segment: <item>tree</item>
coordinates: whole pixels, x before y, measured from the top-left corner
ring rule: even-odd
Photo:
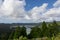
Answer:
[[[19,26],[17,27],[16,28],[14,33],[14,37],[12,38],[16,39],[20,37],[21,35],[21,30]]]
[[[21,36],[25,37],[26,35],[27,37],[26,28],[24,26],[22,27],[16,27],[14,35],[14,39],[16,39],[20,37]]]
[[[21,36],[20,35],[19,40],[23,40],[23,36]]]
[[[0,40],[6,40],[7,38],[7,37],[6,33],[2,33],[1,35],[1,39]]]
[[[27,37],[20,36],[19,39],[20,40],[27,40]]]
[[[41,37],[47,36],[48,29],[47,25],[45,21],[43,21],[41,31]]]
[[[59,33],[58,25],[56,21],[52,21],[54,22],[48,25],[48,35],[49,33],[48,37],[52,37],[55,36]]]
[[[54,20],[52,25],[56,27],[57,26],[58,26],[57,22],[55,21]]]
[[[12,40],[14,35],[14,31],[13,29],[9,36],[8,40]]]
[[[27,37],[24,37],[23,40],[28,40]]]
[[[56,21],[53,21],[52,28],[54,29],[52,30],[55,37],[59,32],[59,28],[58,30],[59,27]]]
[[[21,28],[21,36],[23,36],[23,37],[27,36],[26,29],[24,26],[22,27]]]
[[[30,34],[27,36],[30,38],[39,38],[40,36],[40,29],[37,25],[35,28],[34,26],[31,30]]]

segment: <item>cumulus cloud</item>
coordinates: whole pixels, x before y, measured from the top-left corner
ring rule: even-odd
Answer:
[[[4,2],[1,0],[0,1],[0,22],[5,22],[4,23],[8,22],[6,23],[11,22],[9,23],[14,22],[23,22],[21,23],[28,22],[36,22],[49,21],[58,20],[59,22],[60,18],[59,20],[60,16],[60,0],[58,0],[53,4],[53,8],[49,9],[47,9],[48,3],[44,3],[40,6],[36,6],[31,9],[32,10],[26,11],[24,7],[26,5],[25,0],[4,0]],[[4,20],[5,20],[6,21],[4,21]]]
[[[8,21],[8,20],[12,21],[16,21],[17,23],[18,20],[22,20],[27,19],[28,21],[29,17],[26,13],[24,6],[26,5],[25,0],[4,0],[3,4],[2,1],[2,0],[0,2],[1,2],[0,5],[1,3],[0,10],[0,18],[1,20],[0,21],[4,19],[6,20],[4,21]]]
[[[44,16],[47,17],[48,17],[49,20],[51,17],[51,21],[52,20],[60,21],[57,19],[60,19],[60,0],[57,0],[53,5],[54,7],[45,12]]]
[[[22,17],[22,13],[26,12],[24,10],[25,3],[23,2],[25,1],[13,0],[4,0],[4,1],[0,9],[1,11],[0,10],[1,14],[0,12],[1,16],[8,16],[12,15],[12,17],[14,17],[18,15],[19,17],[20,15],[18,14],[21,14]]]
[[[46,16],[51,17],[60,17],[60,7],[58,8],[53,8],[48,10],[45,14]]]
[[[42,4],[44,5],[37,7],[39,6],[34,7],[31,11],[30,9],[31,17],[31,19],[34,21],[38,21],[40,19],[41,22],[41,19],[43,15],[43,14],[46,10],[46,8],[48,4],[46,3]]]
[[[31,11],[31,15],[34,20],[34,18],[37,19],[37,17],[43,16],[42,15],[46,10],[47,4],[45,3],[41,6],[37,7],[37,6],[32,9]]]
[[[3,0],[0,0],[0,7],[2,4]]]
[[[33,19],[37,22],[46,21],[48,21],[49,22],[54,20],[58,21],[60,20],[60,4],[60,0],[58,0],[53,4],[53,8],[49,9],[46,9],[46,8],[48,5],[48,3],[44,3],[43,5],[39,7],[34,7],[31,11],[32,16],[31,14],[32,18]],[[58,19],[59,19],[59,20],[58,20]]]
[[[60,5],[60,0],[58,0],[52,5],[55,7],[59,7]]]

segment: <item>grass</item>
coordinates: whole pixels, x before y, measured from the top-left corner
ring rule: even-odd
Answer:
[[[60,35],[55,36],[57,37],[53,37],[49,38],[47,37],[39,38],[34,38],[30,40],[60,40]]]

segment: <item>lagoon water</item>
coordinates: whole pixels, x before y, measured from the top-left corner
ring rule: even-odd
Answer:
[[[26,30],[27,34],[29,34],[31,30],[31,28],[37,26],[35,25],[24,25],[25,28],[26,26]],[[17,27],[17,25],[13,25],[12,27],[11,25],[11,29],[13,26],[13,28]],[[21,28],[23,25],[20,25]]]

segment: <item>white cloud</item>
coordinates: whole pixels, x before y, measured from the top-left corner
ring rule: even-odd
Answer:
[[[0,10],[1,8],[1,13],[0,14],[5,15],[3,16],[8,16],[14,14],[13,16],[15,16],[17,14],[18,15],[19,14],[23,15],[21,14],[25,12],[24,9],[24,5],[25,7],[24,1],[14,0],[4,0],[4,2],[1,7]]]
[[[60,0],[58,0],[52,5],[55,7],[60,7]]]
[[[46,10],[47,4],[43,4],[43,5],[39,7],[35,7],[31,10],[32,18],[33,19],[38,22],[43,21],[53,21],[53,20],[59,21],[60,20],[60,0],[58,0],[53,4],[53,8],[49,9],[47,9]],[[59,20],[58,20],[58,19],[59,19]]]
[[[0,3],[1,1],[0,6],[1,4],[0,9],[0,22],[5,22],[6,23],[7,22],[11,22],[9,23],[14,22],[35,22],[48,21],[58,20],[59,22],[60,18],[60,5],[59,7],[60,3],[60,0],[58,0],[53,4],[53,8],[50,9],[46,9],[48,5],[48,3],[44,3],[40,6],[36,6],[30,10],[29,11],[25,11],[24,5],[25,6],[26,5],[25,0],[20,0],[22,1],[16,0],[4,0],[3,4],[1,0]],[[4,21],[4,20],[5,20],[6,21]]]
[[[1,0],[0,1],[0,6],[1,6],[3,1]]]
[[[46,16],[51,17],[60,17],[60,7],[58,8],[53,8],[48,10],[45,14]]]
[[[60,20],[60,0],[57,0],[53,5],[54,7],[45,12],[44,16],[47,17],[48,17],[49,21],[51,17],[52,22],[53,20],[59,21]],[[58,19],[59,19],[59,20],[58,20]]]
[[[41,18],[43,14],[46,10],[46,8],[48,4],[46,3],[42,4],[44,5],[37,7],[39,6],[34,7],[30,12],[31,12],[31,17],[32,19],[37,21],[37,20]]]
[[[22,22],[36,22],[39,18],[42,18],[40,17],[42,15],[42,13],[44,13],[48,4],[46,3],[43,4],[43,5],[38,7],[37,6],[33,8],[32,10],[29,11],[31,13],[27,14],[28,12],[26,12],[24,7],[26,5],[25,0],[21,0],[20,2],[19,0],[4,0],[3,4],[1,5],[1,8],[0,8],[0,18],[2,19],[0,21],[4,19],[5,21],[9,21],[10,23],[12,20],[13,22],[19,22],[19,21],[21,22],[22,21]],[[41,15],[40,14],[41,14]],[[37,18],[38,17],[38,18]]]
[[[25,0],[20,0],[22,1],[18,0],[4,0],[4,1],[0,7],[0,17],[3,21],[3,19],[7,20],[5,21],[10,20],[18,22],[16,21],[19,20],[28,19],[26,20],[30,19],[28,15],[26,13],[24,6],[26,5]],[[1,2],[1,1],[0,0],[0,2]]]

